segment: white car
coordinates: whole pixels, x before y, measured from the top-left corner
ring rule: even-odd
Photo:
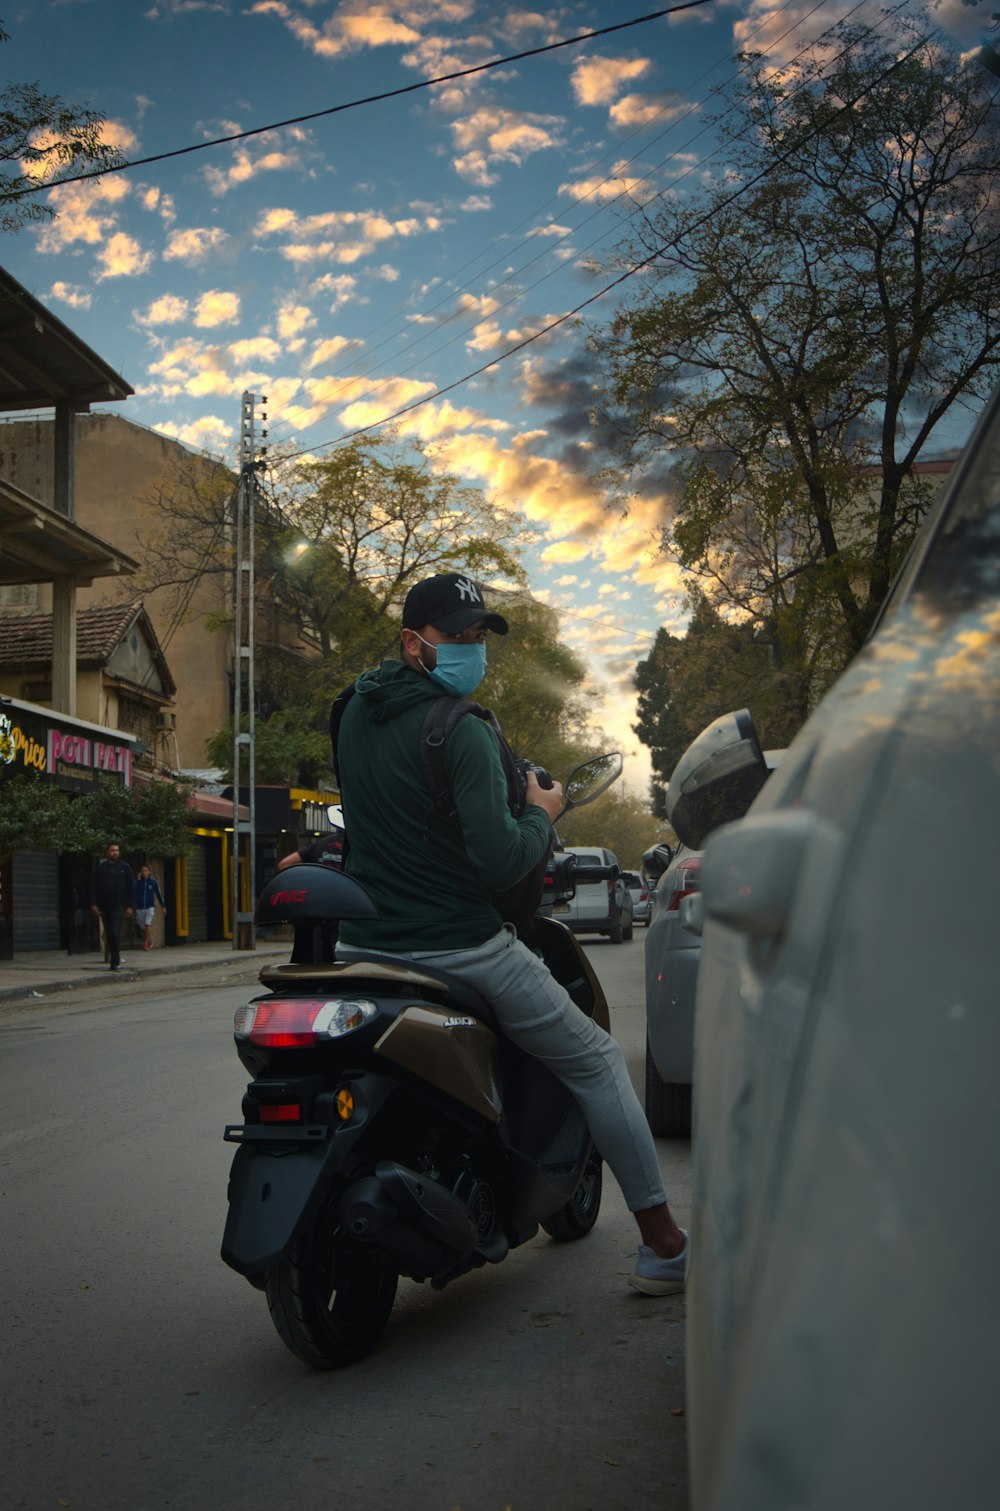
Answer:
[[[867,646],[805,724],[765,787],[763,755],[751,729],[731,730],[728,775],[763,786],[747,817],[706,833],[736,800],[695,775],[698,753],[670,784],[667,808],[680,839],[704,850],[700,892],[680,903],[690,927],[704,928],[695,1022],[692,1258],[687,1291],[688,1420],[693,1511],[884,1511],[988,1508],[998,1503],[994,1415],[1000,1395],[1000,1328],[997,1077],[1000,1053],[1000,390],[955,469],[942,503],[925,525]]]
[[[621,874],[617,857],[609,849],[594,846],[568,847],[566,851],[575,855],[580,866],[609,868],[614,873],[605,880],[578,883],[573,900],[555,906],[552,914],[576,933],[598,933],[607,935],[612,943],[618,944],[633,937],[632,900]]]

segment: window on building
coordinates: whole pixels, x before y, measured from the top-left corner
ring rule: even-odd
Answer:
[[[157,733],[157,708],[139,700],[119,695],[118,704],[118,727],[123,731],[137,736],[150,751],[154,750]]]

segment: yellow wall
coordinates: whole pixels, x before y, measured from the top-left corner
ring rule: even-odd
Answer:
[[[141,599],[153,624],[176,684],[176,748],[172,736],[163,736],[157,755],[172,767],[197,768],[208,764],[205,743],[229,718],[231,646],[228,630],[207,630],[205,614],[225,614],[228,582],[222,577],[206,577],[190,601],[184,623],[174,624],[176,613],[169,588],[157,588],[141,594],[132,578],[102,579],[78,591],[77,607]],[[175,441],[135,425],[115,413],[101,412],[77,418],[75,517],[77,523],[142,562],[146,542],[159,523],[155,512],[144,499],[169,472],[173,462],[208,469],[211,464]],[[53,495],[52,423],[44,419],[0,424],[0,475],[51,507]],[[97,711],[80,675],[78,716],[104,723],[111,710]],[[51,611],[51,589],[39,588],[38,611]]]

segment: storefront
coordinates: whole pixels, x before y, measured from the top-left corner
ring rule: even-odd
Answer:
[[[255,789],[255,862],[254,895],[258,896],[275,872],[279,860],[313,840],[331,832],[334,826],[330,813],[331,806],[339,804],[339,792],[308,789],[258,785]],[[249,789],[240,787],[240,804],[248,803]],[[232,788],[225,788],[224,795],[232,808]]]
[[[74,795],[94,791],[99,781],[114,780],[129,788],[133,782],[133,765],[142,745],[132,736],[12,698],[0,697],[0,802],[4,782],[20,775],[33,775]],[[63,856],[51,850],[20,850],[0,863],[0,958],[9,958],[13,952],[92,947],[88,906],[91,864],[89,857]]]
[[[173,902],[168,898],[168,908],[175,921],[171,942],[221,940],[232,939],[231,910],[232,892],[233,800],[206,790],[197,790],[188,800],[191,816],[190,832],[191,842],[188,854],[175,860],[168,875],[168,886]],[[247,858],[245,853],[240,858],[241,907],[248,911],[251,907]],[[246,821],[249,811],[241,805],[240,820]]]

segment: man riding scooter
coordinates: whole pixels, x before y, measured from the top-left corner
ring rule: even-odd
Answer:
[[[668,1208],[652,1137],[616,1041],[582,1012],[497,910],[493,895],[522,881],[549,853],[552,821],[564,807],[561,785],[543,788],[529,769],[523,812],[512,813],[499,734],[481,717],[459,717],[448,737],[446,759],[455,823],[432,815],[419,747],[428,706],[444,694],[463,700],[475,690],[486,671],[486,633],[507,634],[507,621],[486,608],[481,587],[467,574],[442,574],[416,584],[405,598],[399,658],[359,677],[340,719],[337,758],[348,839],[347,873],[363,886],[377,906],[379,918],[343,922],[337,958],[382,951],[447,971],[464,979],[490,1002],[505,1036],[548,1067],[579,1102],[597,1148],[615,1175],[637,1222],[642,1240],[631,1285],[648,1294],[666,1294],[684,1289],[688,1242]]]

